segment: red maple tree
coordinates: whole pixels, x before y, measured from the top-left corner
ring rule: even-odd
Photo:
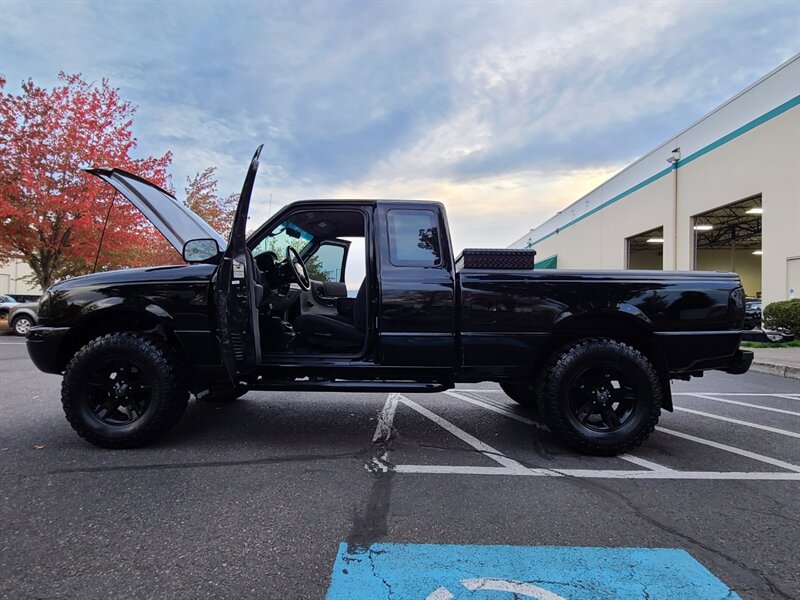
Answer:
[[[90,166],[113,166],[126,169],[168,189],[170,185],[167,169],[171,162],[171,152],[160,157],[134,158],[131,154],[136,147],[132,126],[136,107],[121,98],[118,91],[104,78],[99,84],[85,81],[80,76],[60,73],[59,85],[49,90],[36,86],[30,79],[23,83],[21,95],[5,93],[6,79],[0,75],[0,263],[13,259],[23,260],[32,268],[37,283],[44,289],[62,278],[91,272],[95,267],[104,269],[181,262],[180,258],[138,211],[125,200],[116,198],[110,186],[79,169]],[[102,248],[97,256],[101,234],[103,238]]]
[[[187,177],[186,197],[184,203],[187,207],[200,216],[214,229],[226,238],[229,234],[239,199],[239,194],[235,193],[223,197],[218,194],[218,183],[215,177],[216,167],[208,167],[191,178]]]

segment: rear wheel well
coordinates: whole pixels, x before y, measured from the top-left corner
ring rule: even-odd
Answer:
[[[599,317],[575,317],[554,330],[541,350],[533,376],[533,380],[537,381],[551,359],[564,347],[582,339],[597,338],[611,339],[627,344],[642,353],[653,365],[658,373],[662,386],[662,408],[672,412],[672,402],[668,364],[654,334],[632,317],[610,314]]]

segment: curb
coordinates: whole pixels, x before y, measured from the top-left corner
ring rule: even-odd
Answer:
[[[761,362],[754,361],[749,369],[752,371],[774,375],[796,379],[800,379],[800,367],[798,367]]]

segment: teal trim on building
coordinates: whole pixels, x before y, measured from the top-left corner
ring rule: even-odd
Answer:
[[[693,153],[685,158],[678,161],[672,166],[664,169],[581,215],[559,228],[534,241],[527,244],[528,249],[545,240],[626,197],[633,193],[662,178],[674,170],[686,165],[708,153],[797,106],[800,105],[800,94],[755,119]]]
[[[557,255],[554,255],[537,262],[534,265],[534,269],[557,269]]]

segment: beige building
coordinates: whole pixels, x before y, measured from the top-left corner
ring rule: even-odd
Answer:
[[[42,290],[24,278],[32,275],[32,271],[26,263],[17,260],[13,260],[4,264],[0,264],[0,295],[10,295],[18,300],[27,297],[37,297],[41,295]]]
[[[731,270],[741,274],[747,296],[762,297],[766,303],[800,296],[800,54],[784,64],[512,244],[516,248],[532,247],[537,250],[537,268],[571,268],[701,270]]]

